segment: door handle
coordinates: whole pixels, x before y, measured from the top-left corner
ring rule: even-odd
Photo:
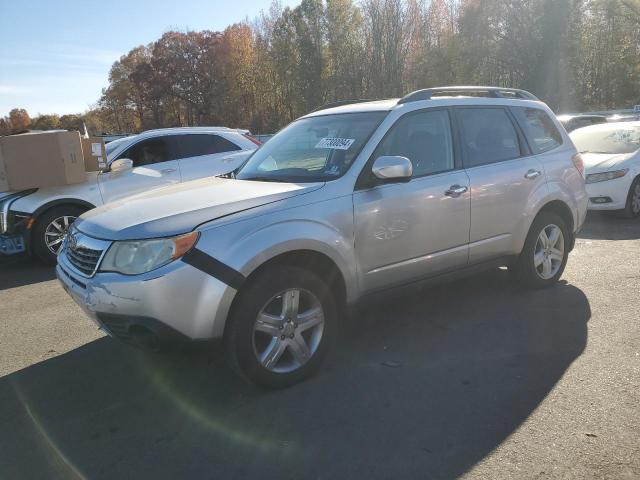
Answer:
[[[163,174],[168,174],[176,172],[176,169],[174,168],[165,168],[167,169],[162,169],[161,172]]]
[[[449,188],[449,189],[445,191],[445,195],[451,197],[458,197],[468,191],[468,187],[455,184],[450,187]]]
[[[541,175],[541,172],[537,170],[533,169],[531,169],[527,171],[527,173],[523,176],[527,179],[532,180],[536,178]]]

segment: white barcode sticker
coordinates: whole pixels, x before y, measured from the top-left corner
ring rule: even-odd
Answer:
[[[355,142],[355,139],[340,138],[324,137],[316,144],[315,148],[323,148],[332,149],[345,150],[349,149],[351,145]]]
[[[101,156],[102,152],[102,147],[101,143],[92,143],[91,146],[92,152],[92,156]]]

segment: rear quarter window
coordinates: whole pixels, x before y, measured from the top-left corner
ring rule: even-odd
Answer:
[[[526,137],[533,154],[540,154],[551,150],[562,144],[562,136],[551,119],[545,111],[536,108],[518,107],[514,107],[512,110]]]

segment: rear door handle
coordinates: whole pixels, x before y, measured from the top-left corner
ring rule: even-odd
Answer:
[[[167,169],[162,169],[161,172],[163,174],[170,174],[176,172],[176,169],[174,168],[165,168]]]
[[[531,169],[527,171],[527,173],[523,176],[527,179],[532,180],[536,178],[541,175],[541,172],[537,170],[533,169]]]
[[[455,184],[450,187],[449,188],[449,189],[445,191],[445,195],[451,197],[458,197],[468,191],[468,187]]]

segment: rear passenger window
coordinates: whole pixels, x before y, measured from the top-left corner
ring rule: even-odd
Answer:
[[[422,111],[420,112],[407,114],[397,121],[375,151],[374,158],[387,155],[407,157],[413,164],[413,178],[454,169],[454,165],[449,116],[446,111]]]
[[[562,144],[562,138],[560,133],[553,122],[543,110],[532,108],[514,107],[513,111],[525,134],[525,135],[534,154],[542,153],[553,149]]]
[[[191,134],[189,135],[182,135],[176,136],[174,140],[178,154],[179,159],[221,153],[231,151],[240,150],[239,147],[226,139],[217,135],[203,134]]]
[[[514,126],[506,111],[500,108],[464,108],[458,110],[459,117],[462,129],[462,141],[465,152],[465,166],[470,167],[518,158],[521,154],[518,137]]]

